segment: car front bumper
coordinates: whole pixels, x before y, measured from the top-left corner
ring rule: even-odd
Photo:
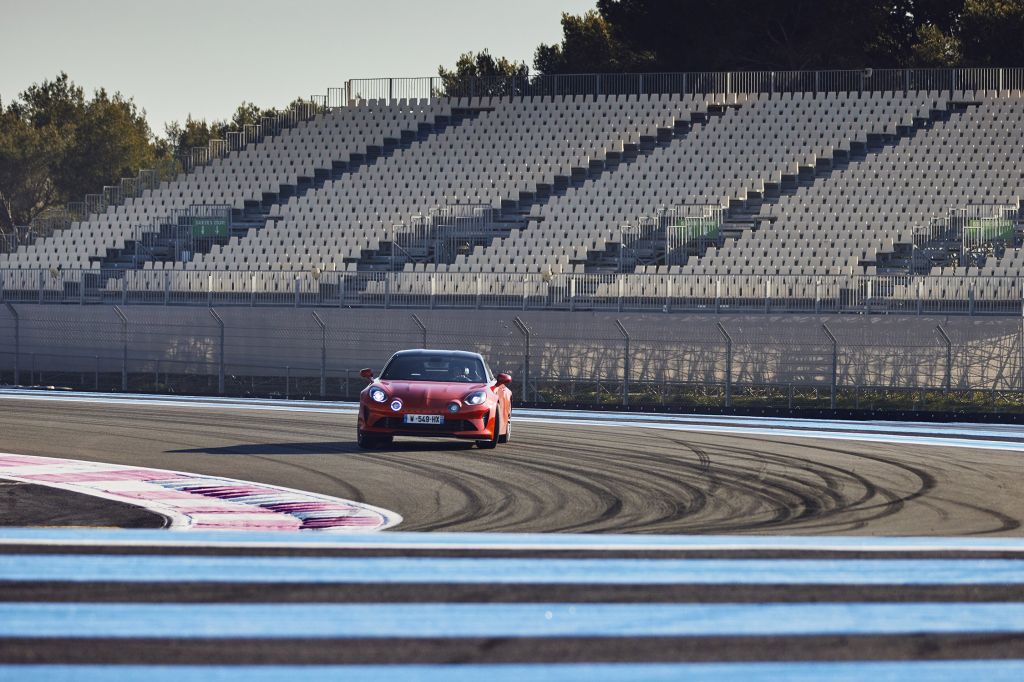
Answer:
[[[408,424],[403,421],[406,414],[439,414],[435,411],[409,410],[392,411],[387,405],[370,405],[364,402],[360,405],[359,420],[359,430],[369,434],[457,438],[474,439],[492,439],[494,435],[494,405],[464,406],[458,413],[451,413],[445,410],[443,414],[445,420],[443,424]]]

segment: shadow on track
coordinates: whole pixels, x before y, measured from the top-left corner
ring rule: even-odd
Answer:
[[[434,452],[463,451],[472,449],[475,444],[471,441],[427,441],[405,440],[370,450],[365,450],[358,447],[355,441],[312,442],[294,443],[264,443],[242,444],[220,447],[198,448],[168,450],[164,451],[169,454],[243,455],[248,456],[313,455],[334,453],[343,454],[367,454],[397,452]]]

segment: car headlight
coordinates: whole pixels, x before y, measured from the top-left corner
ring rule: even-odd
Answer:
[[[384,403],[387,399],[387,395],[383,389],[377,387],[370,389],[369,395],[371,399],[378,403]]]
[[[455,413],[460,410],[460,406],[458,402],[454,401],[449,403],[447,408],[450,413]]]
[[[485,391],[476,391],[466,396],[464,402],[468,405],[480,405],[484,403],[486,399],[486,395]]]
[[[401,410],[403,405],[402,401],[397,398],[390,403],[390,407],[393,411],[397,412]]]

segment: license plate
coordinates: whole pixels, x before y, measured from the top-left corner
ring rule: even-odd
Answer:
[[[444,415],[409,414],[404,415],[405,424],[424,424],[439,425],[444,423]]]

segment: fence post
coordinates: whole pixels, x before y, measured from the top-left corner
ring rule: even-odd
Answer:
[[[294,296],[294,300],[293,307],[299,307],[300,291],[300,279],[298,275],[295,274],[293,284]]]
[[[523,359],[523,368],[522,391],[523,399],[526,399],[528,395],[528,386],[530,371],[531,339],[531,333],[529,329],[517,315],[513,321],[517,328],[523,335],[525,339],[525,349]]]
[[[419,328],[421,332],[422,336],[422,348],[427,348],[427,328],[421,320],[416,314],[412,314],[411,316],[416,324]]]
[[[832,410],[836,409],[837,397],[837,378],[838,356],[838,344],[837,339],[830,330],[826,324],[822,324],[822,328],[831,342],[832,346],[831,372],[830,391],[830,406]]]
[[[225,391],[225,325],[223,320],[214,308],[210,308],[209,311],[218,324],[219,328],[218,368],[218,394],[223,395]]]
[[[121,323],[122,349],[122,391],[127,393],[128,387],[128,318],[119,306],[114,306],[114,311],[119,318]]]
[[[20,385],[20,318],[16,310],[11,303],[5,301],[5,306],[12,317],[14,321],[14,385]]]
[[[936,325],[936,330],[943,342],[945,347],[944,387],[944,392],[949,392],[951,389],[952,367],[952,348],[951,339],[941,325]]]
[[[169,305],[171,286],[170,282],[171,274],[169,271],[165,271],[164,276],[164,304],[165,306]]]
[[[726,365],[725,388],[725,407],[731,407],[732,379],[732,350],[733,340],[724,327],[721,322],[717,322],[716,326],[726,342]]]
[[[624,407],[629,407],[629,385],[631,370],[631,338],[628,332],[620,320],[616,319],[615,323],[624,340],[623,388],[622,386],[623,404]]]
[[[321,341],[320,376],[320,397],[323,398],[326,396],[326,325],[316,311],[312,311],[312,317],[320,328],[321,336]]]

